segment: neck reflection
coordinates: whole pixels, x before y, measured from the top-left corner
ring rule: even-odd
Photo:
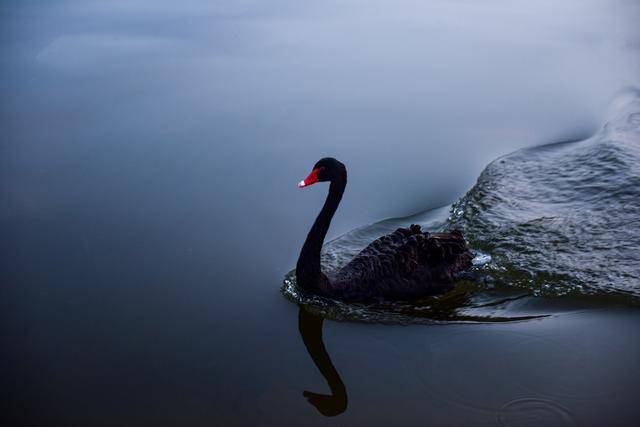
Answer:
[[[322,332],[323,318],[309,312],[301,307],[299,311],[299,329],[301,336],[309,354],[317,367],[326,380],[331,391],[330,395],[319,394],[309,391],[304,391],[303,396],[322,414],[326,416],[335,416],[344,412],[347,408],[348,400],[345,387],[328,354],[323,343]]]

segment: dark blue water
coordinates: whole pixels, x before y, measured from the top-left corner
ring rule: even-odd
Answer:
[[[640,387],[640,317],[637,306],[637,133],[634,95],[624,95],[609,115],[603,111],[623,86],[639,86],[638,2],[623,0],[424,2],[249,0],[31,1],[0,2],[0,393],[2,426],[487,425],[634,425],[640,417],[637,398]],[[331,228],[324,259],[326,268],[335,268],[376,237],[411,221],[432,229],[462,226],[478,256],[475,273],[446,297],[417,304],[376,307],[347,306],[290,295],[310,310],[301,312],[280,291],[326,193],[320,185],[301,193],[295,185],[323,156],[335,156],[349,167],[349,186]],[[536,148],[541,143],[576,141]]]

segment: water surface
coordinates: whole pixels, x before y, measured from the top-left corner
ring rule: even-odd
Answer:
[[[3,425],[121,426],[126,425],[505,425],[573,423],[582,425],[629,424],[638,419],[639,349],[637,308],[626,299],[600,302],[605,293],[637,298],[635,259],[637,156],[634,133],[599,130],[608,117],[606,108],[626,86],[640,87],[638,2],[625,0],[517,1],[348,1],[302,2],[290,0],[148,1],[33,1],[0,4],[0,282],[0,369]],[[299,308],[281,295],[282,281],[295,264],[302,242],[326,194],[320,186],[301,193],[295,186],[317,160],[331,154],[349,167],[349,186],[329,234],[328,268],[383,232],[412,221],[437,229],[459,223],[476,249],[492,257],[485,267],[504,267],[508,273],[479,271],[495,283],[470,282],[434,316],[430,310],[417,325],[411,312],[369,322],[336,322],[336,311],[299,326]],[[327,419],[302,393],[330,394]],[[522,148],[569,140],[580,142],[518,152],[484,168],[497,158]],[[488,323],[480,320],[533,315],[547,316],[525,321]],[[570,290],[571,304],[553,292]],[[448,315],[476,318],[450,323]],[[463,212],[450,217],[453,202]]]
[[[362,304],[347,304],[308,294],[297,288],[294,271],[289,273],[283,286],[283,294],[292,300],[324,315],[340,319],[393,323],[444,321],[512,321],[547,315],[558,311],[596,304],[608,305],[618,303],[637,307],[640,299],[640,168],[640,91],[631,88],[615,100],[601,129],[586,140],[555,143],[520,150],[491,162],[481,174],[475,186],[463,197],[452,205],[403,218],[392,219],[356,229],[328,243],[323,249],[322,262],[327,271],[339,269],[373,240],[396,229],[416,223],[430,231],[463,229],[475,255],[473,271],[460,278],[453,293],[417,301]]]

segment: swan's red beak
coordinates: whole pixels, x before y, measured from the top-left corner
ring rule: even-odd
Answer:
[[[318,182],[318,175],[322,168],[316,168],[303,180],[298,183],[298,188],[303,188]]]

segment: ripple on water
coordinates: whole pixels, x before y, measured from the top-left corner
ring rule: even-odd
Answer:
[[[287,298],[324,316],[340,320],[392,323],[413,323],[523,320],[550,314],[550,302],[560,299],[602,304],[619,303],[638,305],[640,301],[640,137],[640,92],[633,90],[616,101],[606,125],[591,138],[581,141],[553,144],[521,150],[492,162],[481,174],[476,185],[455,204],[404,218],[391,219],[354,230],[323,246],[322,263],[327,272],[339,269],[368,244],[380,236],[416,222],[429,231],[457,228],[462,229],[476,255],[471,272],[465,275],[448,294],[410,302],[378,302],[367,304],[350,304],[306,294],[296,287],[294,271],[288,274],[282,289]]]
[[[450,227],[462,228],[471,245],[491,255],[493,268],[485,272],[495,280],[547,296],[578,295],[617,296],[635,304],[640,296],[640,132],[640,96],[633,90],[616,101],[606,126],[589,139],[568,143],[560,143],[521,150],[493,162],[484,170],[475,186],[453,206]]]
[[[498,412],[497,419],[500,426],[517,426],[521,427],[528,426],[536,427],[541,426],[564,426],[575,425],[575,421],[569,410],[555,401],[533,397],[526,397],[513,400],[504,405]]]

